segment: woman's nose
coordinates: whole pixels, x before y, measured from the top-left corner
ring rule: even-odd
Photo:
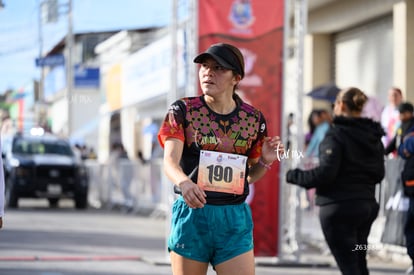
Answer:
[[[211,75],[215,72],[214,71],[212,66],[205,66],[203,69],[203,73],[206,75]]]

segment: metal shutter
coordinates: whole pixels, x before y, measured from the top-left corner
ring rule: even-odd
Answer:
[[[390,15],[338,33],[333,36],[334,41],[333,46],[334,57],[333,72],[337,85],[342,88],[351,86],[355,86],[361,89],[368,95],[377,97],[382,104],[386,104],[387,98],[387,92],[393,83],[393,31],[392,16]]]

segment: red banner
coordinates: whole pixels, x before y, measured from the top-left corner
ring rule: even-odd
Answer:
[[[201,0],[199,3],[199,36],[204,36],[208,34],[223,34],[237,37],[250,38],[258,37],[275,29],[283,27],[283,0]]]
[[[281,135],[281,90],[282,68],[283,32],[283,0],[201,0],[199,4],[199,51],[202,52],[212,44],[220,42],[229,43],[234,45],[241,49],[245,59],[245,77],[241,82],[237,93],[246,101],[262,111],[266,118],[268,126],[268,132],[270,136]],[[270,171],[258,182],[253,184],[251,195],[248,200],[252,209],[254,224],[255,256],[277,256],[279,229],[279,163],[275,162]]]

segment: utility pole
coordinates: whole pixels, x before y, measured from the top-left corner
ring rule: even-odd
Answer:
[[[66,48],[66,55],[65,59],[66,71],[66,88],[67,110],[67,127],[65,133],[69,138],[73,130],[72,113],[72,107],[73,99],[72,101],[73,83],[73,53],[72,55],[74,41],[73,32],[72,4],[72,0],[67,0],[67,4],[60,5],[57,0],[38,0],[39,12],[38,24],[39,54],[39,60],[42,59],[43,53],[43,35],[42,27],[43,23],[56,23],[62,13],[59,12],[59,8],[63,6],[67,9],[65,13],[68,21],[67,26],[68,29],[65,42]],[[41,68],[39,85],[38,108],[39,122],[44,122],[42,115],[44,112],[44,70],[42,65]]]
[[[68,107],[67,120],[67,133],[68,139],[72,133],[73,127],[73,120],[72,116],[73,112],[72,108],[73,102],[72,98],[73,90],[73,46],[74,42],[73,31],[72,5],[72,0],[68,0],[67,8],[68,8],[67,12],[68,26],[68,32],[66,38],[67,56],[66,61],[67,75],[67,86],[66,95],[68,104],[67,109]]]
[[[43,104],[44,98],[44,73],[43,66],[40,66],[40,78],[38,88],[37,108],[36,109],[37,118],[37,122],[41,127],[42,121]],[[43,27],[42,13],[44,2],[43,4],[42,0],[38,0],[39,13],[38,18],[38,29],[39,51],[39,59],[41,59],[43,55],[43,30],[42,25]]]
[[[39,52],[38,60],[42,60],[43,56],[44,39],[43,38],[43,24],[56,23],[58,19],[58,7],[57,0],[37,0],[38,10],[38,32]],[[44,85],[45,77],[44,66],[40,65],[40,75],[39,79],[37,100],[36,109],[36,116],[37,122],[39,126],[44,126],[47,122],[46,107],[44,104]]]

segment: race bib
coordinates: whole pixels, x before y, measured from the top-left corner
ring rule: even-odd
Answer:
[[[245,171],[247,156],[211,151],[201,150],[200,154],[200,158],[197,183],[203,190],[228,193],[233,194],[243,195],[245,178]]]

